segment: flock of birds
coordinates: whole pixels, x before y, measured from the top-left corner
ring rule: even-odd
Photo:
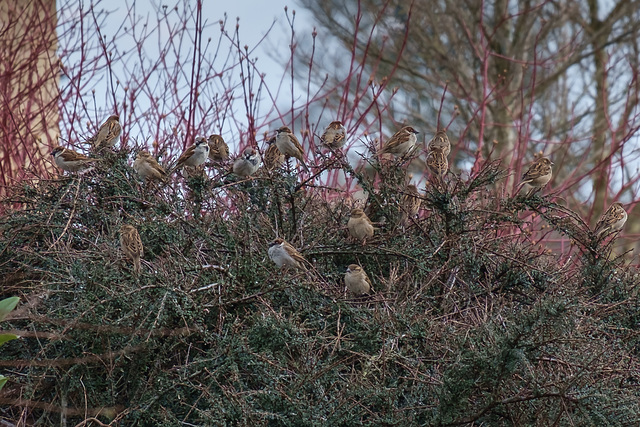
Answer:
[[[229,158],[229,147],[220,135],[211,135],[208,139],[197,137],[194,144],[186,148],[169,172],[147,151],[139,151],[133,164],[133,169],[145,183],[149,181],[166,181],[173,172],[184,167],[198,168],[209,159],[215,163],[226,162]],[[282,125],[270,140],[262,158],[254,147],[248,146],[234,161],[231,169],[234,174],[243,177],[252,177],[262,165],[269,171],[282,166],[290,158],[295,158],[308,173],[309,169],[304,160],[304,151],[298,139],[288,127]],[[445,130],[438,130],[427,146],[427,168],[435,185],[440,185],[449,169],[448,159],[451,149],[451,144]],[[382,144],[379,154],[390,154],[396,157],[407,157],[413,154],[418,146],[417,132],[412,126],[405,126]],[[269,243],[268,256],[280,268],[306,269],[309,264],[293,246],[280,237]],[[517,189],[518,193],[526,184],[530,187],[527,198],[548,184],[552,177],[552,162],[546,157],[541,157],[533,162],[524,173]],[[627,213],[622,205],[616,202],[611,205],[598,221],[594,233],[597,240],[621,230],[627,219]],[[120,240],[122,251],[133,263],[135,275],[139,274],[143,248],[139,233],[133,225],[125,224],[120,228]],[[111,115],[100,127],[96,134],[86,141],[95,151],[114,147],[120,136],[121,128],[118,115]],[[67,148],[56,146],[52,151],[55,163],[60,169],[71,172],[77,172],[87,168],[98,159],[89,157]],[[361,208],[353,208],[346,226],[350,235],[363,244],[373,236],[375,229],[372,222]],[[347,267],[344,279],[348,290],[357,296],[370,293],[373,289],[369,278],[360,265],[352,264]],[[402,214],[400,224],[405,225],[418,215],[422,199],[416,186],[410,183],[406,188],[400,206]],[[346,143],[346,129],[340,121],[332,121],[320,138],[323,145],[333,150],[340,150]]]

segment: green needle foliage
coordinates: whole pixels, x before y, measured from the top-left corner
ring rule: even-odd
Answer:
[[[298,189],[298,178],[283,170],[246,180],[213,172],[187,171],[166,186],[139,183],[127,161],[131,154],[125,150],[111,155],[84,174],[20,184],[5,202],[6,214],[0,218],[0,259],[3,295],[20,295],[24,313],[7,323],[7,328],[29,332],[3,346],[0,359],[14,380],[3,390],[3,418],[45,425],[59,425],[61,417],[76,424],[91,418],[128,425],[414,425],[634,425],[640,424],[638,275],[622,258],[611,256],[611,245],[591,246],[590,231],[567,210],[544,196],[504,198],[491,189],[505,173],[493,162],[469,180],[449,173],[443,189],[427,184],[420,217],[403,229],[397,225],[403,180],[396,165],[373,162],[375,177],[344,167],[370,193],[370,202],[366,207],[379,230],[365,245],[351,241],[345,228],[352,202],[342,193],[332,200],[320,197],[312,182]],[[267,255],[269,241],[279,236],[293,244],[311,264],[307,271],[279,270]],[[124,223],[136,226],[145,248],[139,276],[120,250],[119,230]],[[346,294],[343,279],[347,265],[359,263],[372,280],[375,293],[365,298]],[[547,243],[549,237],[566,235],[576,243],[563,252]]]

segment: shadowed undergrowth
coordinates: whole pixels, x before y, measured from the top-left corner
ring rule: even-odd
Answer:
[[[350,240],[345,227],[352,203],[346,194],[326,201],[313,186],[296,189],[297,179],[282,171],[244,181],[184,173],[186,186],[146,187],[136,180],[124,150],[82,176],[22,183],[4,203],[23,206],[0,218],[0,263],[2,271],[2,297],[20,296],[23,302],[4,325],[23,337],[2,346],[2,370],[10,379],[1,396],[3,419],[45,424],[76,423],[95,417],[103,422],[118,420],[125,425],[221,425],[225,423],[276,425],[636,425],[640,422],[637,275],[619,258],[612,257],[609,245],[590,252],[587,246],[588,231],[564,208],[543,197],[503,199],[489,188],[504,175],[496,163],[487,164],[475,178],[465,182],[450,173],[444,193],[427,185],[420,217],[404,230],[397,226],[403,179],[397,167],[373,164],[384,181],[372,181],[359,171],[347,170],[371,193],[366,208],[379,230],[365,246]],[[293,244],[314,266],[307,272],[277,269],[267,256],[268,243],[278,235]],[[144,245],[142,272],[138,278],[120,250],[118,229],[125,222],[137,227]],[[359,263],[371,278],[376,293],[364,299],[345,294],[343,277],[346,266]],[[566,233],[576,242],[569,254],[547,250],[543,237],[551,233]]]

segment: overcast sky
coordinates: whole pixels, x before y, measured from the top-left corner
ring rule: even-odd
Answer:
[[[204,1],[202,5],[202,16],[205,30],[204,39],[211,36],[212,44],[206,53],[212,55],[215,51],[220,31],[219,21],[226,19],[226,30],[231,36],[234,31],[237,17],[239,21],[240,44],[249,46],[251,59],[258,58],[257,69],[265,75],[266,86],[273,90],[280,85],[290,53],[289,47],[291,34],[284,9],[286,5],[290,17],[295,9],[295,28],[297,41],[301,37],[309,39],[312,31],[311,15],[292,0],[235,0],[230,2]],[[159,12],[166,5],[169,10],[175,7],[182,10],[185,4],[183,0],[167,0],[125,1],[99,0],[92,4],[100,25],[100,33],[107,40],[114,40],[117,34],[117,47],[120,52],[136,50],[136,44],[131,35],[132,31],[139,35],[145,31],[144,25],[147,21],[153,28]],[[109,80],[105,72],[92,77],[88,85],[83,87],[82,95],[85,99],[88,119],[99,122],[108,114],[100,109],[109,109],[114,101],[108,86]],[[93,26],[91,13],[86,12],[92,5],[76,0],[58,0],[59,25],[59,33],[63,34],[84,18],[86,28]],[[168,30],[164,27],[146,40],[142,48],[153,63],[155,53],[164,42],[157,40],[167,36]],[[113,68],[116,78],[130,74],[135,64],[128,63],[129,69]],[[80,54],[76,52],[63,56],[66,63],[80,63]],[[124,96],[123,87],[115,89],[117,101],[121,103]],[[98,112],[93,109],[91,89],[95,89]],[[144,109],[148,104],[143,97],[137,97],[139,104]],[[66,37],[78,37],[78,31],[71,30]],[[225,53],[222,53],[217,65],[223,66]],[[177,14],[172,14],[170,22],[175,23]],[[173,126],[173,122],[168,117],[166,126]],[[238,105],[241,121],[243,105]],[[132,22],[136,22],[136,31],[131,30]],[[195,2],[188,2],[190,8],[195,7]],[[228,42],[223,39],[222,46],[229,46]],[[189,53],[186,45],[181,53]],[[283,60],[277,63],[278,52]],[[260,42],[268,31],[268,38]]]
[[[277,65],[273,59],[275,55],[274,50],[284,48],[284,52],[288,53],[287,48],[289,40],[288,26],[284,10],[286,5],[290,14],[292,10],[296,10],[296,31],[301,31],[305,28],[304,23],[310,23],[307,32],[311,33],[311,17],[308,11],[302,8],[292,0],[234,0],[227,2],[221,2],[217,1],[207,2],[203,5],[203,13],[206,18],[210,17],[214,21],[222,19],[226,11],[229,23],[235,22],[236,17],[240,17],[240,33],[243,41],[250,46],[255,46],[268,30],[275,20],[275,25],[267,40],[257,49],[256,54],[268,75],[272,75],[279,78],[282,73],[282,66]]]

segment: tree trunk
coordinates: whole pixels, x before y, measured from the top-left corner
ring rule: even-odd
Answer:
[[[606,41],[608,37],[608,31],[603,31],[601,22],[598,18],[598,0],[589,0],[590,16],[590,31],[595,34],[593,46],[594,50],[594,81],[596,86],[595,107],[593,122],[593,142],[594,164],[600,165],[594,169],[593,189],[594,193],[593,216],[599,218],[605,207],[610,173],[608,173],[611,163],[610,153],[606,150],[607,126],[606,110],[608,106],[608,95],[609,91],[606,72],[607,62]]]
[[[56,54],[57,46],[57,29],[56,0],[41,0],[19,2],[0,0],[0,86],[3,108],[0,112],[0,197],[6,195],[7,186],[23,178],[29,170],[37,175],[52,167],[49,158],[49,147],[56,145],[59,132],[58,90],[59,74],[59,62]]]

